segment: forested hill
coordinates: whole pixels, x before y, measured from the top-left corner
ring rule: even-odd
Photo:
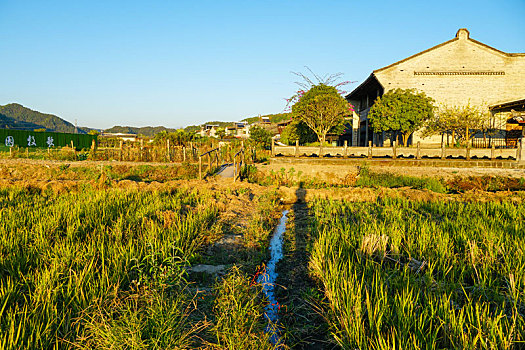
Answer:
[[[120,126],[113,126],[112,128],[104,130],[104,132],[109,133],[115,133],[138,134],[151,137],[163,131],[171,132],[175,132],[177,130],[172,128],[167,128],[163,126],[151,127],[152,126],[142,127]]]
[[[32,110],[19,104],[12,103],[4,106],[0,106],[0,128],[9,129],[19,129],[26,130],[45,129],[49,131],[71,133],[75,133],[75,126],[55,115],[47,114]],[[85,131],[79,129],[77,133],[85,133]]]

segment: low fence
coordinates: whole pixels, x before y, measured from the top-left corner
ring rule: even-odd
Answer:
[[[99,147],[95,144],[81,150],[71,147],[21,147],[17,146],[9,147],[0,145],[0,158],[24,158],[46,160],[63,160],[68,161],[83,160],[106,161],[141,162],[170,163],[198,163],[200,156],[212,150],[213,161],[223,163],[239,163],[239,150],[242,150],[243,163],[253,163],[267,159],[271,156],[270,152],[252,147],[246,147],[243,143],[235,144],[213,144],[209,143],[203,144],[190,142],[186,145],[173,145],[168,142],[155,145],[143,142],[127,142],[121,141],[113,144],[102,143],[103,147]],[[209,167],[211,158],[204,160]]]
[[[443,146],[440,148],[427,148],[421,147],[419,141],[416,147],[398,147],[394,142],[392,147],[373,147],[370,142],[369,147],[348,147],[345,141],[345,146],[340,147],[322,146],[324,147],[292,146],[286,146],[272,145],[272,156],[312,157],[313,156],[321,157],[366,158],[390,158],[394,159],[401,158],[411,158],[415,159],[430,158],[438,158],[445,159],[450,158],[465,159],[470,160],[471,158],[484,159],[511,159],[518,160],[525,159],[521,157],[523,148],[521,141],[517,143],[517,148],[496,148],[494,144],[491,148],[450,148]]]

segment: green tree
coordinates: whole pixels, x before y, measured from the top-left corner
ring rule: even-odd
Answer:
[[[294,145],[298,139],[300,144],[303,144],[316,141],[317,136],[305,123],[300,121],[294,120],[289,125],[285,127],[281,134],[281,142],[288,145]]]
[[[427,96],[422,92],[419,93],[413,90],[396,89],[387,92],[376,100],[369,112],[368,117],[371,128],[376,132],[390,131],[401,134],[403,146],[406,146],[409,136],[414,132],[422,127],[426,121],[433,117],[433,99]]]
[[[305,123],[316,134],[321,145],[325,145],[326,135],[330,130],[342,128],[345,120],[344,118],[351,112],[352,107],[339,93],[336,87],[330,86],[321,83],[317,85],[314,85],[306,92],[299,97],[297,102],[292,107],[292,114],[294,119]]]
[[[224,127],[218,127],[216,131],[216,134],[217,138],[222,139],[223,139],[226,134],[225,129]]]
[[[255,142],[256,144],[261,146],[266,147],[270,146],[271,144],[272,133],[266,129],[262,127],[255,125],[251,127],[250,128],[250,134],[249,138]]]
[[[464,143],[468,143],[474,136],[477,132],[481,131],[484,136],[493,128],[491,121],[491,115],[487,108],[482,106],[472,106],[469,101],[468,105],[456,106],[441,106],[437,110],[433,117],[428,120],[425,128],[424,135],[431,135],[447,133],[452,134],[453,141],[457,144]]]
[[[164,130],[156,134],[153,141],[156,144],[164,144],[168,138],[171,145],[178,146],[186,145],[187,142],[194,140],[194,134],[188,133],[183,130],[178,130],[174,132],[169,132]]]

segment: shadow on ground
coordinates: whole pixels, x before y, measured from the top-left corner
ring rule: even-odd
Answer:
[[[279,262],[278,270],[279,276],[276,283],[276,293],[281,306],[280,322],[285,331],[285,343],[293,349],[331,349],[336,347],[330,341],[326,322],[320,314],[320,307],[316,302],[319,298],[319,289],[308,274],[308,266],[309,256],[308,247],[313,238],[309,225],[309,209],[305,199],[307,191],[300,185],[295,193],[296,199],[289,214],[289,225],[285,234],[285,257]]]

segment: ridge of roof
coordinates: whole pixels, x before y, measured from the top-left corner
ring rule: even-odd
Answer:
[[[471,38],[470,38],[468,30],[461,28],[458,32],[454,38],[415,54],[408,57],[399,61],[393,63],[387,66],[374,70],[373,73],[380,72],[387,69],[409,60],[446,45],[459,40],[463,40],[470,41],[476,44],[491,50],[508,57],[518,57],[525,56],[525,53],[508,53],[500,50]],[[467,35],[465,39],[460,39],[459,34],[463,30],[467,32]]]

